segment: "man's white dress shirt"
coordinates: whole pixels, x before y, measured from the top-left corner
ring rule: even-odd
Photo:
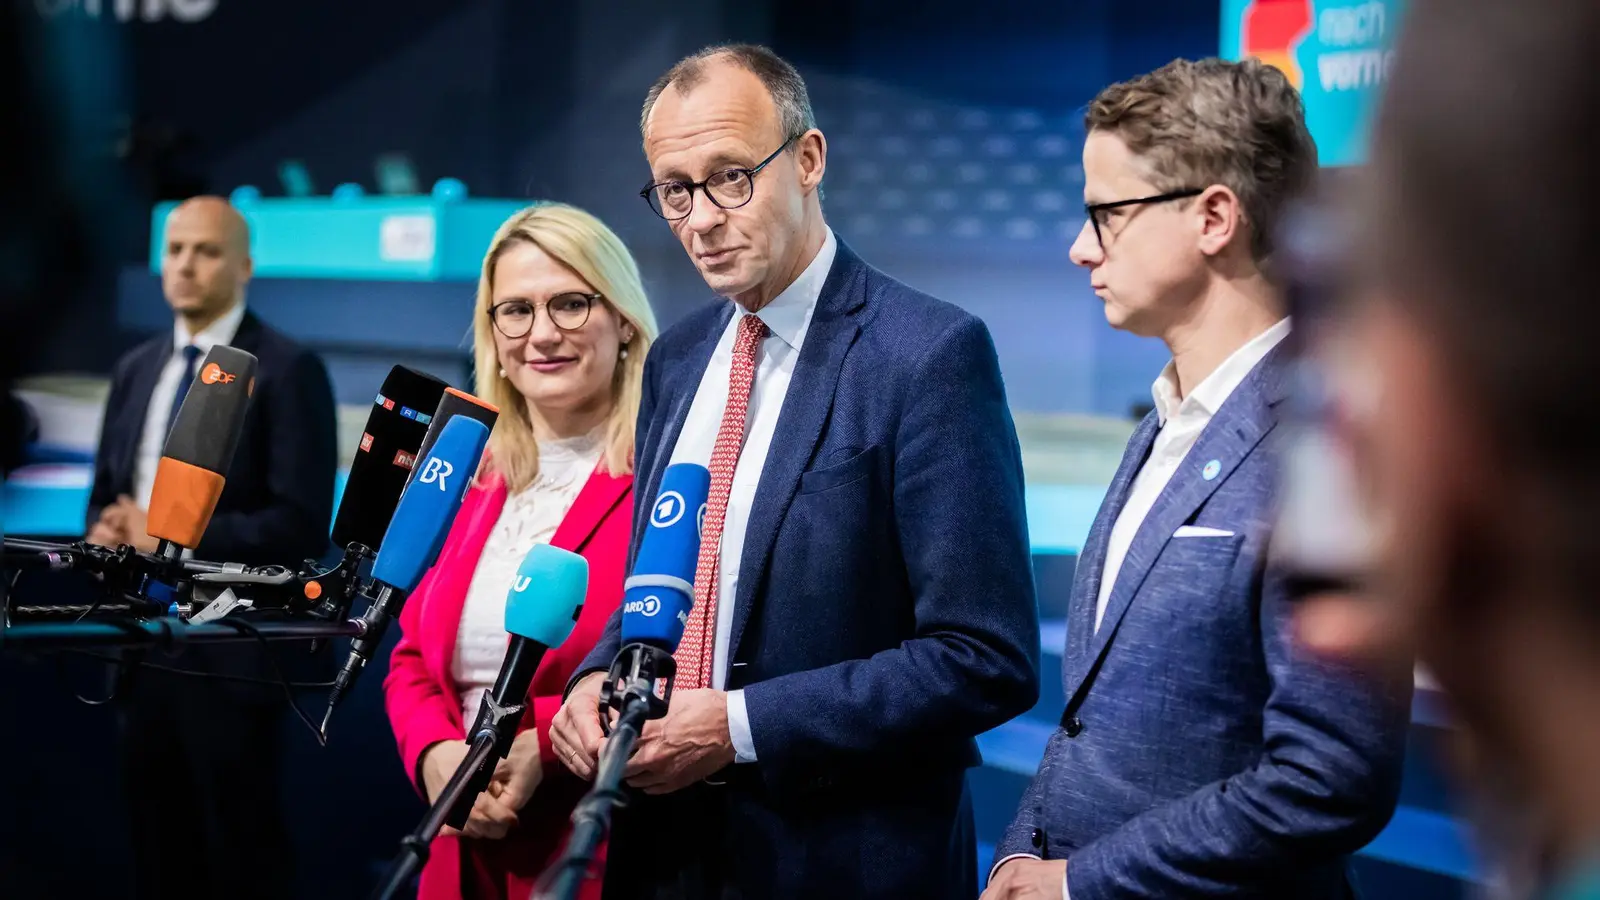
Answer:
[[[1097,632],[1123,561],[1141,525],[1195,443],[1225,401],[1256,366],[1289,332],[1290,322],[1286,317],[1239,348],[1180,401],[1174,364],[1169,362],[1151,388],[1159,427],[1149,455],[1132,482],[1127,499],[1110,532],[1096,606],[1095,627]]]
[[[713,351],[671,456],[670,464],[688,462],[708,466],[726,404],[731,373],[733,345],[742,317],[756,314],[770,331],[759,346],[747,417],[746,438],[737,463],[727,507],[718,561],[717,603],[711,687],[720,690],[727,684],[728,654],[742,550],[749,516],[783,403],[822,288],[836,255],[837,242],[830,229],[818,254],[794,282],[758,312],[751,314],[738,305]],[[737,763],[755,762],[756,754],[742,690],[728,692],[728,720]]]

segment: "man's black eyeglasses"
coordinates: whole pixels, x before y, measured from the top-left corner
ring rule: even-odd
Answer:
[[[1111,210],[1129,206],[1164,202],[1196,196],[1203,192],[1204,188],[1190,188],[1151,196],[1092,204],[1085,204],[1084,208],[1087,218],[1093,225],[1098,243],[1103,250],[1105,246],[1102,228],[1107,223],[1102,221],[1102,214]]]
[[[797,134],[791,136],[774,152],[755,166],[747,168],[738,167],[719,170],[701,182],[677,181],[652,183],[639,192],[654,212],[668,221],[682,219],[691,213],[696,189],[703,191],[713,204],[725,210],[738,208],[747,204],[753,198],[753,178],[802,135]]]

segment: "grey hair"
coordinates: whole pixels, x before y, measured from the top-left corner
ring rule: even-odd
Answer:
[[[750,72],[760,79],[775,103],[785,139],[795,137],[817,127],[804,80],[792,65],[765,46],[753,44],[724,44],[707,47],[682,59],[652,84],[643,103],[640,119],[641,137],[645,132],[653,107],[661,95],[669,86],[677,85],[680,92],[690,92],[707,78],[707,64],[714,61],[730,62]]]

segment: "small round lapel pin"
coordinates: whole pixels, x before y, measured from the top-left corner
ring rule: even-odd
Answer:
[[[1204,466],[1202,470],[1202,476],[1204,480],[1209,481],[1213,480],[1219,475],[1221,467],[1220,459],[1210,459]]]

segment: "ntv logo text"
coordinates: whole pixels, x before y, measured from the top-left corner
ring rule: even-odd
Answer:
[[[34,0],[34,4],[41,17],[52,18],[75,14],[91,19],[111,18],[120,23],[139,21],[148,23],[169,20],[187,24],[197,23],[206,20],[215,13],[220,0]]]

